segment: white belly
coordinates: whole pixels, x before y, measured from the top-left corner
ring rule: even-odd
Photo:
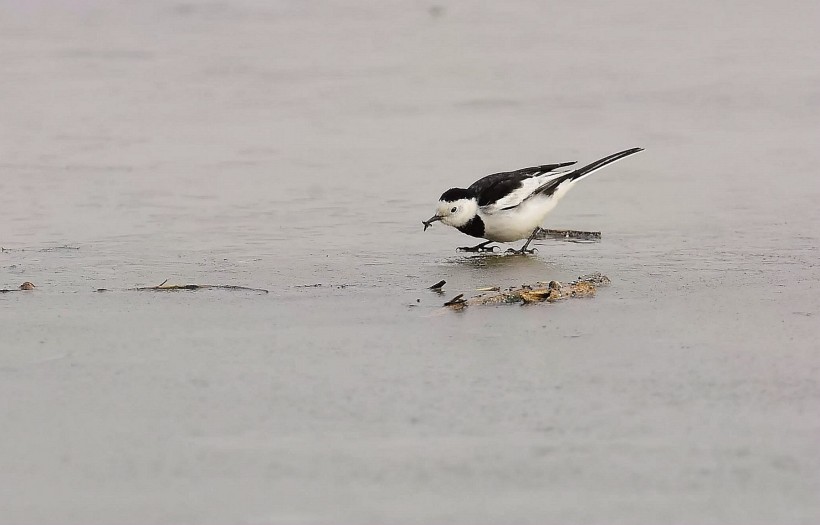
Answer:
[[[520,205],[510,210],[498,211],[492,214],[485,214],[478,210],[485,227],[484,238],[497,242],[511,242],[528,238],[536,227],[540,226],[548,213],[554,208],[558,200],[553,197],[534,197],[527,200]]]

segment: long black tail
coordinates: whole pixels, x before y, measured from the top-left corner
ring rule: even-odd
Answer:
[[[636,147],[613,154],[587,165],[560,176],[547,182],[537,189],[533,194],[543,194],[550,195],[564,182],[578,180],[608,165],[633,154],[643,151],[643,148]]]

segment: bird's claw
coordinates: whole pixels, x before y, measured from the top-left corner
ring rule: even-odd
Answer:
[[[522,249],[524,248],[517,250],[512,248],[508,248],[505,253],[520,255],[533,255],[538,252],[537,248],[529,249]]]

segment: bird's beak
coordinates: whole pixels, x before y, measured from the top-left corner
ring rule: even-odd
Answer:
[[[443,218],[442,217],[435,215],[429,219],[425,221],[421,221],[424,226],[424,230],[422,231],[426,231],[427,228],[431,226],[433,222],[439,221]]]

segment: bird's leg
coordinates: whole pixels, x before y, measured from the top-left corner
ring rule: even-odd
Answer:
[[[478,252],[480,253],[485,252],[492,252],[498,247],[494,246],[488,247],[486,246],[494,241],[486,241],[472,247],[461,247],[457,248],[458,251],[469,252]]]
[[[540,227],[536,227],[525,243],[520,250],[515,250],[511,248],[506,251],[509,253],[514,253],[523,255],[524,254],[534,254],[536,251],[536,249],[527,249],[531,241],[533,241],[537,235],[540,230]]]

